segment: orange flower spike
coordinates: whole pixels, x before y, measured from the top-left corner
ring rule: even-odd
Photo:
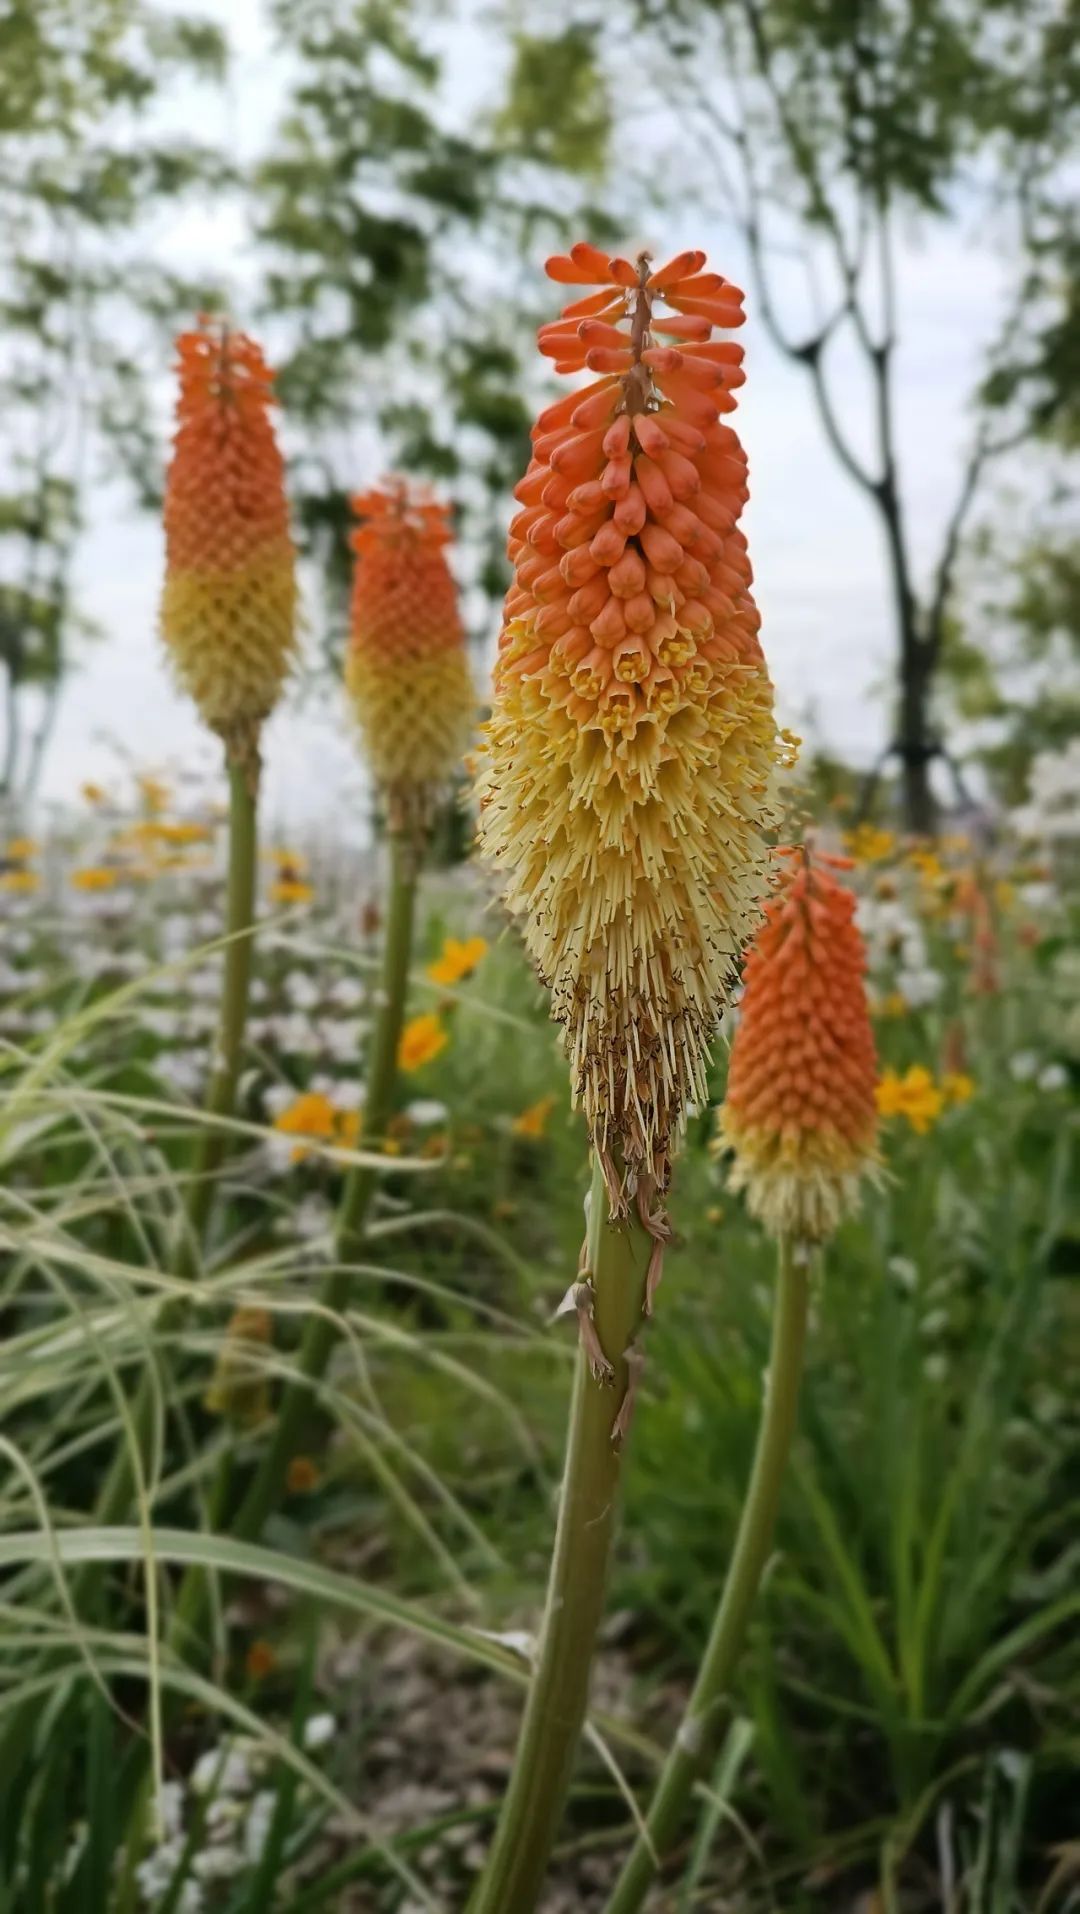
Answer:
[[[445,553],[451,539],[448,508],[399,483],[354,497],[353,508],[360,521],[350,540],[356,556],[349,645],[345,673],[369,762],[390,813],[423,823],[460,762],[473,728],[475,702],[456,587]]]
[[[653,274],[646,253],[633,264],[581,243],[547,264],[550,277],[582,292],[539,337],[562,370],[584,365],[606,376],[541,413],[508,549],[513,564],[480,779],[482,849],[503,870],[504,892],[566,1030],[577,1094],[605,1163],[621,1159],[623,1171],[609,1180],[617,1209],[640,1172],[666,1187],[670,1151],[688,1102],[702,1098],[708,1046],[768,878],[765,832],[773,821],[772,779],[779,752],[739,516],[747,495],[745,457],[720,411],[732,408],[742,351],[709,342],[713,325],[741,323],[741,295],[718,275],[702,275],[705,254],[687,251]]]
[[[793,859],[744,964],[745,990],[731,1053],[727,1092],[719,1122],[720,1145],[734,1153],[731,1187],[746,1190],[750,1209],[772,1233],[816,1243],[831,1235],[843,1215],[856,1208],[861,1177],[876,1174],[876,1058],[864,983],[866,952],[855,921],[856,898],[833,873],[848,862],[808,851],[784,854]]]
[[[159,625],[176,677],[196,703],[206,724],[223,738],[231,757],[255,762],[261,725],[274,708],[296,654],[297,598],[294,547],[289,528],[284,467],[272,425],[273,376],[256,341],[218,321],[202,317],[197,328],[180,336],[176,343],[179,389],[172,459],[167,473],[164,512],[166,571]]]

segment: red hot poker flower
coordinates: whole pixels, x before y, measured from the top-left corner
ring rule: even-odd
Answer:
[[[750,1208],[773,1233],[813,1242],[831,1235],[842,1215],[856,1206],[860,1177],[876,1168],[875,1049],[865,991],[866,950],[854,919],[857,900],[832,873],[851,867],[848,861],[805,850],[784,853],[792,860],[781,888],[767,906],[766,920],[744,962],[745,992],[731,1053],[727,1095],[720,1117],[720,1141],[734,1153],[731,1187],[746,1189]]]
[[[507,599],[480,785],[482,847],[503,872],[504,891],[566,1031],[575,1084],[602,1160],[621,1157],[627,1174],[608,1177],[615,1206],[639,1173],[666,1187],[670,1152],[688,1101],[703,1097],[707,1049],[768,878],[764,830],[772,820],[772,775],[779,757],[770,684],[761,653],[746,542],[737,524],[747,493],[745,455],[725,418],[743,380],[741,347],[710,334],[743,323],[742,295],[696,252],[683,253],[655,272],[646,253],[632,263],[582,243],[548,262],[548,274],[562,285],[600,288],[575,298],[538,339],[558,372],[598,375],[541,413],[508,542],[515,577]]]

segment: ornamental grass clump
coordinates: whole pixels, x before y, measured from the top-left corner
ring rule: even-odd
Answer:
[[[507,601],[481,779],[481,840],[566,1032],[574,1082],[618,1212],[642,1175],[663,1191],[687,1103],[704,1098],[706,1057],[764,886],[777,745],[772,689],[761,653],[746,541],[737,523],[748,495],[746,456],[725,418],[743,379],[741,346],[710,334],[743,323],[742,294],[691,251],[653,272],[646,253],[632,263],[580,244],[547,267],[557,282],[602,288],[572,301],[538,339],[560,372],[594,371],[602,376],[547,408],[538,421],[509,541],[515,576]]]
[[[547,409],[538,420],[508,547],[514,567],[479,770],[480,843],[565,1029],[575,1097],[584,1107],[594,1154],[581,1266],[564,1305],[578,1317],[581,1345],[544,1623],[514,1767],[491,1852],[471,1905],[474,1914],[528,1914],[536,1905],[575,1761],[615,1522],[621,1457],[643,1359],[638,1341],[671,1232],[663,1200],[688,1102],[704,1096],[707,1053],[767,883],[774,772],[781,759],[739,516],[747,497],[746,460],[725,415],[742,380],[740,347],[710,335],[743,322],[742,294],[688,251],[655,272],[645,252],[632,262],[581,243],[547,265],[556,282],[587,288],[538,339],[560,372],[600,375]]]
[[[680,1839],[695,1784],[712,1771],[726,1724],[725,1702],[760,1581],[771,1550],[780,1493],[795,1426],[808,1315],[811,1256],[856,1206],[863,1177],[876,1175],[875,1049],[865,988],[866,954],[854,920],[856,900],[834,874],[851,864],[806,848],[779,853],[786,868],[743,968],[746,985],[731,1053],[727,1096],[720,1120],[721,1138],[734,1153],[733,1182],[779,1246],[778,1273],[769,1361],[755,1457],[727,1576],[689,1702],[655,1789],[645,1823],[608,1902],[605,1914],[637,1914],[658,1867]]]
[[[355,496],[351,504],[360,521],[350,538],[356,561],[345,679],[362,735],[364,752],[383,800],[390,832],[429,825],[433,810],[460,766],[475,721],[475,694],[469,669],[456,587],[446,556],[451,537],[449,508],[399,483]]]

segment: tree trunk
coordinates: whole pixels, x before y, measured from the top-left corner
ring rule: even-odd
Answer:
[[[18,679],[12,664],[8,662],[6,668],[5,709],[5,726],[6,732],[2,767],[0,771],[0,797],[7,798],[13,791],[20,744],[20,711]]]
[[[906,831],[928,837],[937,831],[936,803],[930,781],[930,766],[935,747],[930,724],[930,700],[937,647],[927,641],[920,630],[919,611],[912,588],[900,504],[894,481],[890,474],[875,492],[881,514],[892,582],[899,677],[897,723],[894,748],[900,759],[902,812]]]
[[[937,828],[937,806],[930,780],[930,765],[934,752],[929,717],[932,666],[927,647],[917,640],[910,647],[902,647],[900,707],[897,746],[901,762],[902,806],[906,830],[921,836],[933,836]]]

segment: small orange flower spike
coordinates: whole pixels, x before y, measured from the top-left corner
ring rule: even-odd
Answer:
[[[361,520],[351,539],[356,558],[346,675],[368,758],[393,823],[426,825],[433,805],[461,761],[475,719],[475,701],[455,583],[445,555],[450,536],[449,509],[398,483],[353,498],[353,509]]]
[[[289,529],[283,463],[271,423],[272,375],[256,342],[218,320],[202,317],[197,327],[177,338],[179,392],[174,450],[167,476],[164,512],[166,573],[160,618],[161,632],[179,682],[194,699],[206,724],[224,739],[230,756],[256,765],[259,730],[276,703],[295,656],[297,612],[295,552]]]
[[[601,288],[574,298],[559,321],[540,329],[539,346],[561,372],[599,375],[540,414],[507,548],[513,564],[479,784],[482,849],[502,870],[504,893],[567,1032],[574,1082],[618,1212],[638,1178],[666,1188],[670,1153],[688,1102],[702,1099],[708,1048],[767,883],[766,829],[773,821],[772,778],[780,757],[740,514],[748,495],[746,459],[726,415],[744,378],[738,344],[711,340],[712,330],[742,323],[742,294],[691,251],[653,272],[645,252],[633,263],[583,243],[547,263],[548,274],[563,285]]]
[[[745,991],[731,1053],[727,1093],[719,1120],[720,1142],[734,1153],[731,1187],[746,1190],[750,1208],[772,1233],[815,1243],[831,1235],[843,1215],[857,1206],[859,1178],[876,1172],[875,1049],[864,984],[867,957],[855,920],[856,898],[832,873],[850,862],[806,850],[782,853],[793,860],[744,964]]]

